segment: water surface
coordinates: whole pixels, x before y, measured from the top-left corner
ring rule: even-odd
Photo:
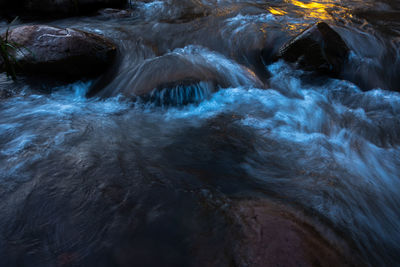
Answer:
[[[225,245],[222,239],[229,224],[224,214],[231,201],[252,198],[262,198],[288,205],[310,215],[316,223],[325,225],[347,242],[361,261],[360,265],[395,266],[400,264],[400,59],[400,8],[397,1],[322,0],[318,1],[240,1],[173,0],[141,2],[135,5],[131,16],[126,18],[86,17],[63,19],[49,24],[64,27],[73,27],[104,35],[114,40],[119,45],[119,58],[105,80],[81,80],[61,87],[27,83],[23,78],[14,83],[1,74],[0,87],[13,96],[0,100],[0,254],[3,266],[173,266],[187,266],[194,263],[200,247],[209,258],[215,257]],[[274,62],[259,57],[262,50],[271,56],[285,42],[313,23],[322,20],[329,22],[341,35],[351,50],[351,55],[340,79],[321,77],[301,71],[282,61]],[[173,99],[174,103],[135,101],[123,98],[120,94],[135,86],[151,84],[151,80],[178,77],[186,70],[200,81],[167,90],[165,97]],[[224,81],[225,89],[214,88],[207,82],[214,79]],[[92,97],[86,97],[87,91],[100,82],[100,90]],[[180,66],[188,62],[192,65],[187,70]],[[230,254],[225,254],[228,266]],[[191,101],[184,97],[187,92]]]

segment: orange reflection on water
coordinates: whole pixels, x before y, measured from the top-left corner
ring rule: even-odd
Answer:
[[[338,1],[332,0],[322,0],[318,1],[304,2],[296,0],[286,0],[286,2],[296,6],[302,8],[304,12],[301,12],[304,17],[307,18],[314,19],[327,20],[331,18],[330,14],[327,11],[327,9],[335,7],[334,3]]]
[[[294,33],[298,33],[300,32],[309,26],[309,24],[307,23],[300,23],[296,24],[289,24],[286,26],[288,30]]]
[[[284,15],[288,13],[280,9],[276,8],[274,8],[270,7],[268,10],[271,14],[276,15]]]

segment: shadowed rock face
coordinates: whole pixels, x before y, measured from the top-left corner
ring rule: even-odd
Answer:
[[[278,57],[290,62],[296,62],[298,66],[306,70],[315,71],[322,74],[328,74],[336,76],[340,73],[349,53],[349,49],[339,34],[332,29],[326,22],[319,22],[304,31],[296,37],[284,45],[279,52]]]
[[[65,29],[42,25],[35,25],[31,26],[24,26],[13,29],[9,34],[9,40],[20,45],[20,49],[13,51],[23,73],[28,74],[59,75],[65,78],[76,78],[100,74],[103,71],[109,66],[116,54],[116,47],[111,41],[101,36],[74,29],[67,28]]]

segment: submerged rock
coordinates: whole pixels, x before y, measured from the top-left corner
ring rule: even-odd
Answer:
[[[233,260],[237,266],[348,266],[352,266],[354,259],[350,259],[348,254],[350,250],[344,241],[334,238],[332,233],[326,235],[335,240],[328,240],[322,236],[321,232],[307,221],[304,215],[296,214],[287,207],[274,204],[268,201],[260,200],[248,200],[238,202],[232,206],[230,214],[232,218],[234,226],[231,237],[233,245]]]
[[[112,95],[121,94],[128,98],[133,99],[139,97],[144,101],[148,101],[160,105],[181,105],[198,102],[208,97],[211,93],[215,92],[221,87],[225,88],[229,86],[229,82],[212,69],[207,66],[196,64],[184,58],[174,55],[167,55],[147,60],[140,64],[134,76],[123,86],[119,90],[115,91],[115,87],[111,87],[113,91]]]
[[[349,53],[349,48],[338,33],[331,28],[326,22],[319,22],[304,31],[284,45],[279,52],[278,57],[290,62],[296,62],[298,66],[306,70],[313,71],[323,74],[327,74],[335,76],[340,73]]]
[[[105,18],[110,18],[114,19],[119,18],[126,18],[132,16],[131,11],[127,10],[110,8],[106,8],[104,9],[100,9],[98,13]]]
[[[117,50],[115,45],[109,40],[102,36],[75,29],[67,28],[66,29],[43,25],[35,25],[31,26],[24,26],[13,29],[9,33],[9,40],[18,44],[20,48],[10,52],[15,56],[18,63],[18,70],[24,74],[55,75],[66,79],[97,75],[103,72],[110,64],[114,58]]]
[[[238,87],[240,86],[258,88],[264,88],[264,84],[258,79],[254,73],[247,68],[230,60],[219,54],[197,46],[189,46],[183,49],[179,49],[161,56],[147,59],[129,68],[122,69],[120,73],[115,74],[114,82],[107,85],[104,89],[94,86],[90,91],[88,96],[113,97],[118,95],[122,95],[129,99],[140,99],[162,105],[177,105],[198,102],[206,98],[221,88]]]
[[[13,92],[7,88],[0,88],[0,100],[8,98],[12,96],[13,96]]]
[[[135,76],[131,81],[129,86],[125,86],[122,92],[126,97],[139,96],[147,96],[156,91],[161,91],[165,89],[172,89],[178,86],[188,86],[203,81],[211,82],[209,84],[217,85],[223,87],[228,87],[229,82],[214,71],[206,66],[201,65],[176,55],[165,55],[163,56],[148,60],[139,66],[138,70]],[[213,92],[217,90],[216,86],[213,86],[210,90]]]

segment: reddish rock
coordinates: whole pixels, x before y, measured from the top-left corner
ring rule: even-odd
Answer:
[[[234,261],[237,266],[349,266],[354,265],[348,261],[348,255],[343,256],[350,251],[347,246],[343,241],[325,239],[318,230],[305,219],[291,213],[287,207],[279,206],[266,201],[260,200],[254,201],[242,201],[234,205],[231,210],[231,214],[235,226],[232,230],[232,237],[234,245],[233,252]],[[335,246],[340,244],[340,249]]]
[[[100,74],[110,65],[116,54],[116,46],[110,41],[102,36],[74,29],[66,28],[66,29],[43,25],[35,25],[31,26],[24,26],[13,29],[9,33],[9,41],[19,44],[20,49],[11,52],[16,56],[21,71],[26,74],[60,75],[65,78],[88,76]]]

